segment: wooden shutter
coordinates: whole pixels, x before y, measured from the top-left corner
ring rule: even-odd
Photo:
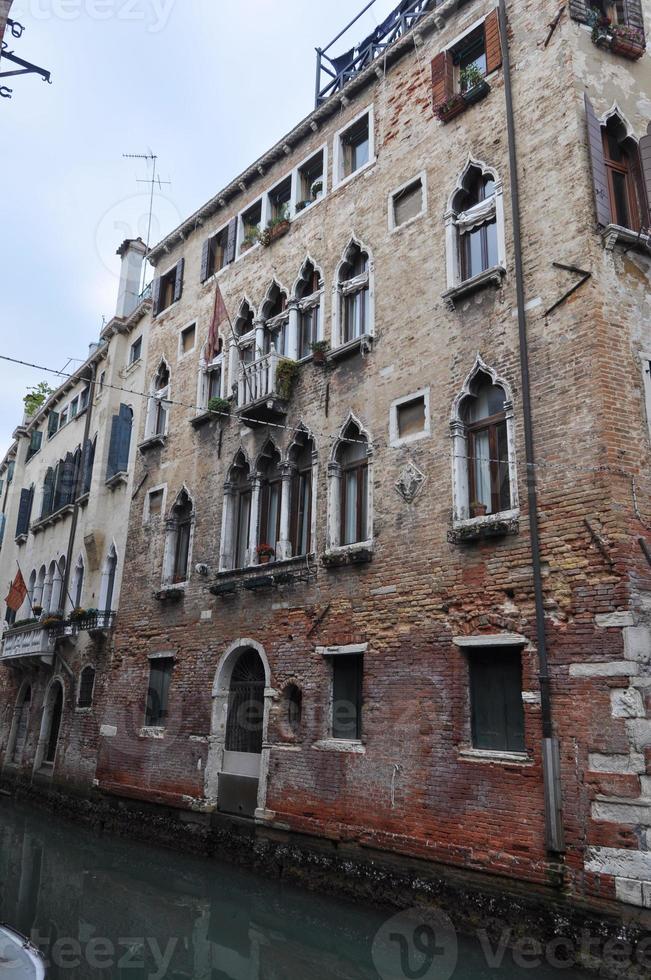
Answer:
[[[161,277],[157,277],[153,279],[152,288],[152,312],[155,317],[160,311],[161,285]]]
[[[5,515],[0,513],[0,548],[3,542],[5,530],[6,523],[6,519]]]
[[[42,442],[42,433],[38,430],[32,430],[30,443],[27,455],[27,461],[40,450]]]
[[[45,518],[52,512],[54,488],[54,472],[52,468],[48,468],[45,475],[43,487],[43,498],[42,503],[41,518]]]
[[[570,8],[570,16],[576,20],[583,23],[587,23],[588,19],[589,5],[588,0],[570,0],[569,6]]]
[[[602,138],[601,126],[586,92],[584,96],[586,117],[588,132],[588,147],[590,155],[596,211],[597,223],[604,227],[611,223],[611,217],[610,204]]]
[[[522,676],[520,652],[494,648],[474,652],[470,655],[470,668],[473,746],[478,749],[520,752],[524,750],[524,715],[522,703]]]
[[[626,25],[639,30],[644,34],[644,18],[641,0],[624,0],[624,5]]]
[[[211,245],[212,239],[207,239],[203,244],[202,251],[200,280],[202,283],[206,281],[209,276],[209,272],[208,272],[211,249]]]
[[[487,64],[487,75],[501,67],[502,63],[502,52],[498,10],[494,9],[487,17],[484,23],[485,35],[485,44]]]
[[[131,409],[127,406],[121,403],[118,415],[113,416],[112,421],[107,470],[107,480],[119,473],[128,471],[129,454],[133,415]]]
[[[84,456],[82,466],[83,470],[82,487],[82,493],[89,493],[91,485],[95,450],[95,443],[87,439],[84,449]]]
[[[642,177],[642,181],[646,194],[647,213],[644,220],[647,225],[651,226],[651,122],[647,129],[647,135],[641,138],[639,144],[640,164]]]
[[[446,102],[453,94],[453,80],[454,76],[453,69],[453,62],[451,52],[445,51],[437,55],[432,62],[432,86],[433,106],[436,107]]]
[[[59,412],[51,411],[48,416],[48,437],[51,438],[58,428],[59,416]]]
[[[181,258],[177,264],[176,269],[174,290],[173,301],[177,301],[181,298],[183,289],[184,265],[184,258]]]
[[[20,500],[16,532],[16,537],[27,534],[29,529],[34,491],[32,486],[31,488],[21,490]]]
[[[238,218],[234,216],[228,224],[227,242],[225,256],[225,264],[229,264],[233,262],[235,258],[237,235]]]
[[[61,492],[61,506],[67,505],[74,500],[75,466],[74,454],[67,452],[62,469]]]

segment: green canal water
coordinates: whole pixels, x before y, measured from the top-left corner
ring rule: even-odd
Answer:
[[[563,949],[523,950],[519,956],[481,936],[471,939],[455,936],[445,918],[425,919],[421,912],[400,915],[324,896],[219,863],[93,833],[0,797],[0,921],[31,937],[49,960],[48,977],[63,980],[325,980],[332,978],[359,980],[510,980],[517,977],[575,980],[586,975],[572,968],[558,968]],[[9,971],[0,966],[1,980],[10,980]]]

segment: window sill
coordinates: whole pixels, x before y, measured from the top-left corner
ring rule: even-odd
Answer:
[[[242,588],[252,591],[265,588],[273,588],[302,581],[308,581],[316,576],[315,555],[309,554],[233,570],[225,570],[218,573],[216,582],[208,589],[213,596],[226,597],[234,595]]]
[[[330,362],[339,360],[358,353],[368,353],[372,350],[373,336],[369,334],[365,334],[360,337],[354,339],[334,349],[327,352],[327,361]]]
[[[48,526],[56,523],[61,520],[74,511],[74,504],[70,503],[65,505],[46,517],[34,522],[31,526],[32,533],[36,534]]]
[[[342,739],[328,738],[317,741],[311,745],[312,749],[323,751],[332,751],[341,753],[356,754],[366,754],[366,747],[360,740],[348,740]]]
[[[142,454],[155,447],[163,447],[167,440],[167,435],[163,434],[157,434],[146,439],[138,445],[138,449]]]
[[[119,485],[126,485],[128,481],[128,471],[120,471],[105,481],[105,485],[112,490],[116,489]]]
[[[529,766],[533,765],[533,761],[529,755],[525,752],[517,752],[493,750],[473,749],[461,749],[459,752],[459,759],[468,761],[493,764],[497,763],[506,765]]]
[[[346,186],[352,181],[375,166],[376,162],[376,157],[371,157],[366,163],[350,174],[343,177],[333,184],[333,193]]]
[[[185,596],[185,584],[181,584],[177,585],[164,587],[160,590],[156,591],[152,594],[154,599],[160,602],[167,603],[175,603],[181,601]]]
[[[126,368],[124,372],[124,376],[127,377],[137,369],[142,363],[142,357],[129,363]]]
[[[25,463],[25,465],[27,465],[36,457],[41,453],[40,449],[35,452],[26,458]]]
[[[169,311],[179,304],[180,300],[174,300],[171,304],[155,313],[153,319],[157,319],[162,316]]]
[[[193,428],[198,429],[202,427],[211,421],[227,421],[230,417],[230,413],[222,412],[214,412],[207,409],[194,416],[196,417],[190,419],[190,424]]]
[[[149,727],[145,726],[139,730],[138,737],[145,739],[163,739],[165,736],[165,729],[162,727]]]
[[[26,533],[15,536],[15,543],[20,546],[26,543],[28,539],[28,534]]]
[[[469,542],[519,534],[519,510],[512,510],[491,515],[454,522],[453,527],[448,533],[448,542],[459,544]]]
[[[486,270],[471,278],[460,283],[449,289],[442,294],[442,298],[445,302],[448,309],[454,311],[459,300],[475,292],[488,286],[499,288],[506,273],[506,269],[502,265],[497,265]]]
[[[444,124],[450,121],[466,111],[470,107],[485,98],[490,93],[491,87],[485,78],[481,82],[465,92],[457,92],[445,102],[435,107],[435,112],[439,120]]]
[[[86,491],[81,495],[77,498],[77,504],[81,507],[87,505],[89,500],[90,495],[90,491]]]
[[[603,230],[601,234],[602,240],[604,247],[607,251],[612,251],[616,245],[620,245],[635,248],[647,254],[651,247],[651,236],[643,234],[642,232],[637,232],[615,224],[609,224]]]
[[[373,558],[373,541],[368,541],[352,545],[348,545],[329,549],[322,555],[321,560],[322,564],[328,568],[334,568],[349,565],[365,564],[371,562]]]

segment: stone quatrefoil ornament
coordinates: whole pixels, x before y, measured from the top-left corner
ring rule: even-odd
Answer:
[[[409,462],[403,468],[395,485],[397,491],[407,503],[411,503],[419,494],[426,479],[424,475],[413,462]]]

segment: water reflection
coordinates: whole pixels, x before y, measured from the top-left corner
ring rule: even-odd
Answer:
[[[378,980],[371,953],[374,936],[392,914],[313,894],[274,880],[267,880],[206,859],[183,856],[122,840],[102,837],[3,800],[0,806],[0,919],[32,938],[49,958],[49,977],[65,980],[245,980],[327,980]],[[517,967],[488,968],[477,944],[460,942],[459,961],[452,980],[523,976]],[[555,969],[528,969],[525,975],[544,980],[561,975]],[[449,980],[449,974],[417,973],[420,977]],[[569,980],[580,975],[567,968],[561,974]]]

